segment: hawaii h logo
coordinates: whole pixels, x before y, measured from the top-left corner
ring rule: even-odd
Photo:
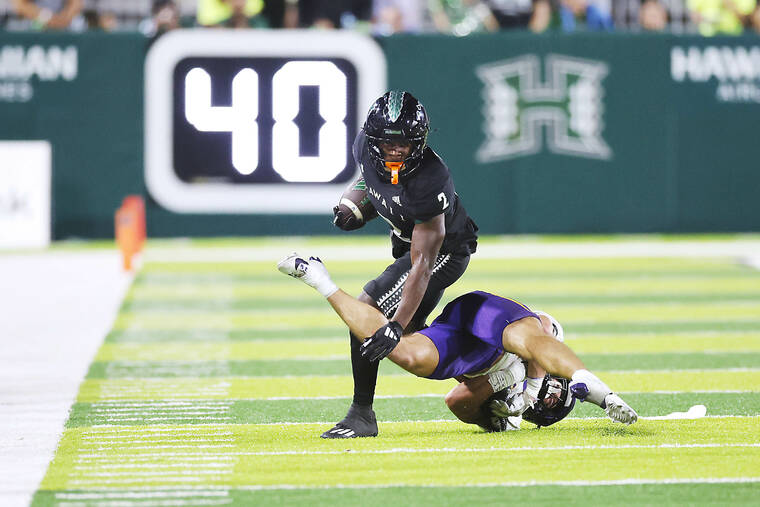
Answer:
[[[546,55],[545,60],[545,81],[541,80],[540,58],[534,55],[525,55],[516,58],[479,66],[476,71],[479,78],[484,84],[484,130],[486,138],[476,154],[480,162],[492,162],[540,152],[542,147],[542,128],[545,128],[547,149],[555,153],[597,159],[610,159],[613,153],[602,137],[604,108],[602,102],[603,92],[602,81],[608,72],[607,64],[600,62],[558,55]]]

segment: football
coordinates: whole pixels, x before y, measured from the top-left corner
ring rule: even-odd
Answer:
[[[371,203],[367,193],[366,185],[363,178],[360,177],[348,187],[341,197],[338,206],[338,212],[347,217],[353,216],[356,220],[355,224],[358,228],[368,221],[377,216],[377,212]]]

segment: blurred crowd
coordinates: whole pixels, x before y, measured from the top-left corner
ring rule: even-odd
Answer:
[[[458,36],[503,30],[529,30],[537,33],[549,31],[571,32],[580,31],[637,31],[697,33],[705,36],[750,33],[760,34],[760,5],[757,0],[0,0],[0,26],[6,30],[140,31],[151,37],[179,27],[351,29],[375,35],[388,35],[400,33],[443,33]]]

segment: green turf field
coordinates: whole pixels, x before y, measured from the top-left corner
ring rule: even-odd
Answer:
[[[526,422],[522,431],[490,434],[455,420],[442,399],[455,382],[418,379],[387,362],[381,363],[375,407],[381,432],[377,439],[323,440],[318,436],[346,413],[352,389],[347,332],[318,293],[276,271],[275,261],[219,261],[226,247],[255,249],[261,243],[183,243],[176,251],[198,249],[190,262],[146,262],[138,274],[109,335],[95,357],[72,410],[57,452],[33,501],[34,505],[104,505],[112,506],[185,505],[501,505],[522,502],[564,505],[634,505],[757,504],[760,493],[760,272],[730,259],[676,258],[499,259],[473,257],[468,273],[447,292],[441,306],[463,292],[479,289],[504,295],[553,314],[564,326],[569,346],[640,413],[641,420],[628,428],[611,422],[598,407],[580,403],[566,421],[540,431]],[[337,283],[353,294],[384,268],[388,261],[335,261],[323,257]],[[707,406],[706,418],[665,420],[656,418],[699,404]],[[268,242],[287,254],[299,239]],[[361,245],[388,249],[383,239],[361,239]],[[307,240],[313,253],[334,244]]]

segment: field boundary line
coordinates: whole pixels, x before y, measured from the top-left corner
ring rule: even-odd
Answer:
[[[564,486],[579,487],[592,486],[686,484],[702,484],[760,483],[760,477],[707,477],[703,478],[656,479],[631,479],[588,481],[531,481],[469,484],[458,484],[457,488],[508,487],[555,486]],[[370,484],[335,485],[316,486],[296,485],[283,485],[241,485],[232,487],[209,485],[200,486],[188,485],[164,486],[154,486],[146,485],[139,488],[139,495],[155,492],[209,492],[248,491],[271,490],[313,490],[336,489],[374,489],[399,487],[410,488],[430,488],[451,487],[447,485],[427,485],[387,484],[380,485]],[[107,495],[114,495],[133,492],[136,490],[127,488],[96,487],[89,488],[87,492],[77,493],[61,491],[55,494],[74,495],[96,495],[100,493]]]
[[[311,425],[334,424],[334,421],[315,421],[303,422],[281,421],[279,422],[255,423],[247,423],[256,426],[276,426],[299,425]],[[412,420],[377,420],[378,424],[418,423],[448,423],[461,422],[457,419],[454,418],[450,419]],[[744,418],[760,418],[760,415],[707,415],[700,418],[703,419]],[[607,417],[576,417],[569,415],[563,420],[592,421],[598,420],[613,422]],[[639,417],[638,420],[662,420],[662,415],[654,416]],[[466,423],[460,423],[466,425]]]
[[[664,390],[660,391],[616,391],[620,394],[722,394],[741,394],[759,392],[754,390],[710,390],[688,391],[673,391]],[[338,400],[351,399],[353,396],[348,395],[344,396],[326,396],[304,397],[282,397],[252,398],[236,399],[233,401],[287,401],[310,400]],[[376,395],[373,399],[392,399],[415,398],[443,397],[443,394],[429,393],[424,394],[404,395]]]
[[[492,242],[487,239],[480,242],[476,255],[478,259],[525,258],[607,258],[611,257],[642,258],[682,257],[693,258],[712,258],[719,257],[740,258],[743,263],[754,262],[760,247],[760,239],[695,240],[651,240],[630,238],[593,241],[550,241],[532,240],[519,236],[513,236]],[[313,238],[291,237],[281,237],[281,245],[220,247],[207,247],[195,245],[191,248],[166,246],[147,247],[143,257],[144,262],[234,262],[271,261],[275,263],[293,250],[319,255],[328,262],[342,260],[360,260],[376,261],[389,259],[383,243],[350,246],[343,244],[332,246],[327,244],[332,237],[324,237],[325,244],[314,244]]]
[[[457,484],[456,488],[511,487],[556,486],[574,486],[578,487],[595,486],[640,485],[698,484],[705,483],[711,484],[738,483],[760,483],[760,477],[734,477],[732,478],[697,478],[675,479],[633,479],[586,481],[535,481],[464,484]],[[300,485],[283,485],[239,486],[233,489],[250,491],[265,490],[311,490],[334,489],[364,489],[391,488],[396,487],[431,488],[452,487],[448,485],[424,485],[390,484],[379,485],[367,484],[353,484],[347,485],[308,486]]]
[[[470,448],[402,448],[353,450],[355,449],[323,451],[298,450],[290,451],[254,451],[248,452],[242,451],[227,453],[223,452],[217,454],[203,453],[204,457],[248,456],[288,456],[366,454],[411,454],[434,453],[473,453],[506,452],[562,451],[587,450],[642,449],[677,449],[730,447],[735,448],[749,448],[760,447],[760,442],[750,443],[723,443],[719,442],[706,444],[674,444],[640,445],[633,444],[619,445],[605,445],[537,447],[494,447]],[[156,453],[155,456],[175,456],[174,453]],[[191,455],[187,453],[176,454],[176,457]],[[141,454],[141,458],[147,454]],[[123,461],[129,461],[126,457]]]

